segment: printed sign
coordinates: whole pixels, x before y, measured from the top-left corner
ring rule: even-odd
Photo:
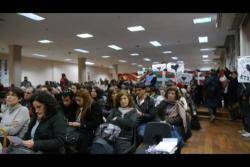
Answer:
[[[184,84],[185,85],[189,85],[193,77],[193,75],[188,73],[178,73],[177,76],[177,82],[180,82]]]
[[[171,62],[167,64],[167,70],[168,72],[179,73],[184,73],[184,63],[176,64],[178,63]]]
[[[243,83],[250,83],[250,56],[245,56],[238,59],[238,70],[237,68],[238,74],[238,82]]]
[[[162,71],[167,68],[166,64],[155,64],[153,65],[152,66],[152,70],[155,71]]]

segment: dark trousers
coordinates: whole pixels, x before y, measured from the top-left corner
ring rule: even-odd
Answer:
[[[246,131],[250,133],[250,106],[248,98],[246,100],[242,100],[240,104],[240,109],[242,116],[242,121],[245,132]]]
[[[239,114],[239,105],[238,107],[237,103],[229,103],[228,108],[230,119],[235,120],[238,118]]]
[[[79,137],[79,139],[77,145],[77,149],[80,154],[85,154],[89,153],[90,150],[88,149],[91,147],[94,137],[93,133],[92,132],[92,131],[83,130],[79,133],[81,133]]]
[[[208,107],[208,111],[210,115],[211,116],[216,114],[216,107]]]

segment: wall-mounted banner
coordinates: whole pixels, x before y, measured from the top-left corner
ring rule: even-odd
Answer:
[[[250,56],[244,56],[240,58],[238,58],[238,70],[237,68],[238,74],[238,82],[242,83],[246,82],[244,83],[250,83]]]

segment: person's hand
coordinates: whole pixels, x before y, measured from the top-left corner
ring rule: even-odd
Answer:
[[[139,117],[142,117],[143,115],[143,113],[139,111],[138,110]]]
[[[74,127],[80,127],[80,123],[78,122],[69,122],[68,125]]]
[[[34,141],[32,140],[25,140],[27,141],[23,141],[22,144],[26,147],[30,149],[32,149],[34,145]]]

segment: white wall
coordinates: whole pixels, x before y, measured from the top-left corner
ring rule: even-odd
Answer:
[[[23,77],[26,76],[28,77],[29,81],[31,81],[34,87],[35,86],[39,84],[44,84],[44,82],[48,80],[49,81],[53,80],[53,74],[52,65],[51,61],[41,60],[37,59],[33,59],[24,57],[22,57],[22,79],[21,79],[23,82]]]
[[[112,72],[111,70],[106,68],[102,68],[91,66],[87,66],[86,71],[87,72],[86,75],[88,80],[88,76],[90,80],[94,80],[99,81],[101,77],[102,80],[108,79],[109,80],[113,79],[112,78]]]
[[[44,84],[45,81],[55,81],[59,82],[61,77],[61,73],[65,73],[68,79],[74,82],[78,82],[78,66],[77,64],[55,61],[46,60],[30,58],[26,57],[22,57],[22,81],[24,76],[27,76],[34,86],[38,85],[39,84]],[[110,80],[111,78],[112,80],[112,71],[109,69],[105,68],[101,68],[93,66],[87,66],[86,68],[86,72],[90,74],[90,79],[93,80],[99,81],[100,78],[104,79],[106,78]]]
[[[122,64],[118,64],[118,73],[128,73],[137,72],[137,69],[133,66],[129,66],[125,64],[124,65]]]

